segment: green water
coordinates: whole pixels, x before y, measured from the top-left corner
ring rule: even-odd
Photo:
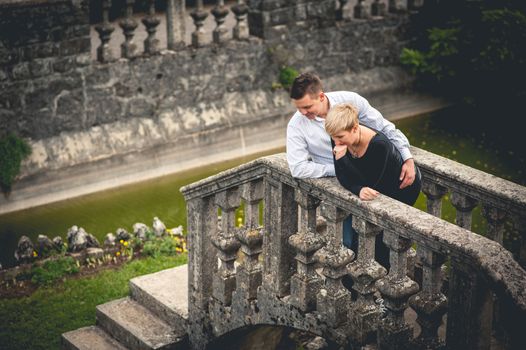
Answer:
[[[45,234],[52,238],[58,235],[65,237],[68,228],[75,225],[85,228],[87,232],[94,234],[102,243],[105,234],[121,227],[131,231],[133,223],[142,222],[151,226],[153,217],[157,216],[170,228],[186,224],[185,202],[179,191],[180,187],[263,155],[256,155],[164,177],[149,181],[126,186],[0,216],[0,262],[6,267],[14,264],[13,254],[20,236],[27,235],[35,242],[38,234]],[[506,134],[496,130],[489,132],[458,122],[463,118],[454,111],[448,110],[438,113],[401,120],[396,122],[397,127],[401,129],[413,145],[520,184],[526,185],[526,151],[520,149]],[[477,207],[474,211],[473,227],[476,232],[484,232],[484,222],[481,218],[480,211]],[[443,218],[454,222],[454,210],[446,200],[443,209]],[[422,194],[416,204],[418,208],[425,210],[425,198]],[[272,153],[284,151],[276,150]]]

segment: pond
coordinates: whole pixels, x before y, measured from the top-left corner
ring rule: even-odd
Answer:
[[[59,235],[65,238],[68,228],[74,225],[82,227],[88,232],[93,234],[102,242],[107,232],[115,232],[117,228],[121,227],[131,231],[133,223],[142,222],[151,227],[154,216],[158,216],[170,228],[186,224],[186,211],[184,199],[179,191],[180,187],[237,165],[259,157],[266,154],[257,154],[250,157],[246,157],[160,178],[113,189],[0,216],[0,262],[5,267],[12,266],[14,262],[13,254],[20,236],[25,234],[35,242],[38,234],[45,234],[52,238]],[[396,121],[396,125],[406,134],[412,145],[460,162],[522,185],[526,185],[526,151],[518,147],[508,135],[495,129],[489,132],[482,128],[458,122],[463,119],[458,110],[447,109],[436,113]],[[474,210],[473,229],[477,232],[484,232],[484,224],[478,208]],[[446,199],[443,210],[443,218],[449,221],[454,221],[454,210]],[[416,204],[418,208],[425,210],[425,196],[421,194]],[[268,154],[283,152],[284,148],[268,152]]]

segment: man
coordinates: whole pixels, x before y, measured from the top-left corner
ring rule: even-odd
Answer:
[[[350,103],[358,109],[358,116],[360,123],[383,133],[391,140],[400,153],[404,162],[402,168],[400,176],[401,183],[400,188],[402,189],[412,184],[415,178],[415,168],[413,159],[409,149],[409,142],[400,130],[396,129],[394,124],[384,118],[379,111],[372,107],[366,99],[355,93],[347,91],[323,92],[321,80],[315,74],[309,73],[303,73],[296,78],[291,86],[290,96],[298,111],[292,117],[288,124],[287,131],[286,151],[288,164],[293,177],[302,178],[316,178],[335,175],[330,137],[324,130],[324,121],[330,108],[341,103]]]
[[[400,189],[410,186],[415,179],[415,165],[409,149],[409,142],[400,130],[395,129],[395,125],[384,118],[380,112],[371,106],[366,99],[356,93],[347,91],[323,92],[322,81],[313,73],[302,73],[294,80],[290,92],[290,96],[298,111],[293,115],[288,124],[287,131],[286,150],[287,160],[292,176],[299,178],[316,178],[336,175],[333,159],[331,140],[324,127],[325,118],[330,108],[343,103],[351,103],[358,111],[359,123],[379,131],[386,135],[400,152],[403,162],[400,177]],[[343,244],[356,252],[357,238],[352,227],[352,217],[350,216],[343,222]]]

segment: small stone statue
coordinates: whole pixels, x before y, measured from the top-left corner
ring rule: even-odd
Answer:
[[[72,252],[76,252],[81,251],[86,248],[88,243],[88,239],[87,234],[83,228],[79,228],[75,225],[69,229],[67,233],[68,245],[68,251]]]
[[[116,238],[114,234],[112,233],[107,233],[105,237],[104,244],[105,247],[111,247],[115,246],[116,242]]]
[[[135,237],[142,241],[145,241],[147,238],[146,233],[151,230],[150,229],[148,226],[143,223],[135,223],[133,226],[133,232]]]
[[[29,263],[33,261],[35,257],[35,253],[33,244],[27,236],[23,235],[20,239],[16,250],[14,256],[18,264],[24,264]]]
[[[166,227],[164,223],[157,217],[154,217],[153,221],[153,225],[152,225],[154,232],[157,237],[159,237],[163,236],[166,232]]]
[[[118,228],[116,231],[116,235],[117,241],[123,240],[124,241],[128,241],[131,237],[131,236],[128,231],[123,228]]]

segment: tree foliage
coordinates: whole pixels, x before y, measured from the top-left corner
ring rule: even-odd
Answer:
[[[31,146],[24,140],[13,134],[9,134],[1,138],[0,139],[0,189],[7,195],[11,192],[11,188],[13,183],[20,172],[21,162],[31,154]]]
[[[513,110],[526,95],[525,73],[526,69],[526,2],[514,0],[488,1],[461,1],[445,0],[425,7],[413,20],[416,38],[410,47],[404,49],[401,56],[401,62],[413,72],[422,86],[429,87],[447,96],[461,99],[468,104],[478,107],[502,110],[502,106],[508,106]]]

